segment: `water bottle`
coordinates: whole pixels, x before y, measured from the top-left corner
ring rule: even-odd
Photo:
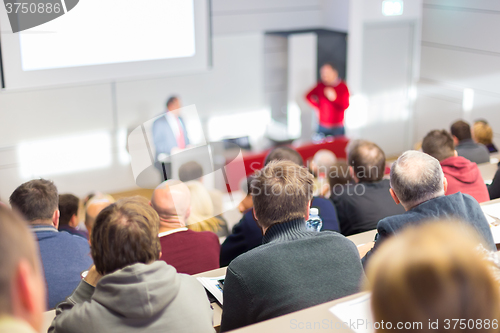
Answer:
[[[306,221],[306,227],[308,231],[315,231],[319,232],[321,230],[322,226],[323,225],[322,220],[319,216],[319,213],[318,208],[310,208],[310,211],[309,220]]]

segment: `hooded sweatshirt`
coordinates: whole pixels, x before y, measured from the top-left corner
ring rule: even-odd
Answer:
[[[69,332],[73,333],[86,332],[98,333],[103,332],[190,332],[214,332],[212,322],[213,314],[205,291],[201,284],[194,278],[183,274],[178,274],[174,268],[161,260],[148,265],[140,263],[129,266],[105,276],[98,282],[95,288],[86,282],[82,280],[71,296],[64,302],[60,303],[56,309],[56,316],[48,332]]]
[[[473,163],[461,156],[453,156],[443,160],[440,162],[445,176],[448,182],[448,187],[446,195],[448,195],[460,192],[468,194],[475,198],[479,203],[491,200],[490,199],[488,190],[481,175],[480,171],[476,163]]]

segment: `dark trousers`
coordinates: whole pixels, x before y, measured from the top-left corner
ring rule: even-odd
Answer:
[[[343,126],[337,126],[330,128],[324,127],[320,125],[319,125],[318,129],[318,133],[321,134],[323,134],[325,136],[335,136],[333,137],[344,136],[345,134],[345,127]]]

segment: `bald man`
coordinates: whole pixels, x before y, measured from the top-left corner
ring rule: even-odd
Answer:
[[[0,332],[36,333],[42,330],[46,299],[46,289],[39,257],[37,253],[35,241],[25,222],[16,217],[5,205],[0,205],[0,250],[2,254],[0,258]]]
[[[87,229],[89,238],[90,239],[91,232],[97,216],[102,210],[110,205],[115,202],[114,198],[112,196],[103,194],[98,194],[94,196],[87,202],[86,207],[85,225]]]
[[[330,197],[330,189],[328,175],[331,171],[331,169],[335,164],[337,160],[335,154],[329,150],[321,149],[314,156],[310,164],[310,168],[315,178],[314,180],[313,195],[328,198]]]
[[[190,230],[186,227],[186,221],[190,213],[190,207],[191,201],[189,189],[185,184],[177,180],[169,180],[159,185],[153,193],[150,203],[153,208],[158,214],[160,219],[159,234],[162,254],[160,259],[175,267],[179,273],[183,273],[191,275],[214,269],[219,268],[219,262],[220,244],[217,235],[211,232],[206,231],[202,232],[197,232]]]

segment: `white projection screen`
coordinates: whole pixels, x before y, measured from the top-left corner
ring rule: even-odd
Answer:
[[[5,6],[0,2],[1,53],[2,57],[3,87],[8,90],[62,85],[76,83],[107,82],[121,79],[175,75],[201,71],[209,69],[211,54],[209,0],[80,0],[75,7],[58,18],[41,25],[16,33],[12,33]]]

